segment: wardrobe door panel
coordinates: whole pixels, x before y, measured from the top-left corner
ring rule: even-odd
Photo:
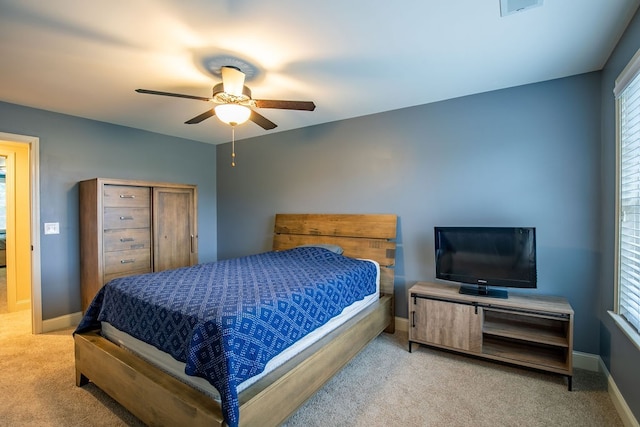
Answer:
[[[153,195],[153,219],[154,241],[154,271],[159,271],[197,264],[195,201],[195,188],[154,188]]]

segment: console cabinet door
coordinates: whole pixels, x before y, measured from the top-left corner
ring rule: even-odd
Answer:
[[[482,340],[481,315],[481,309],[476,314],[476,308],[470,305],[461,304],[422,298],[415,298],[413,318],[410,330],[411,340],[474,353],[480,353]]]

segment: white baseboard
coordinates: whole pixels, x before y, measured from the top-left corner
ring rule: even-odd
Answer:
[[[408,319],[397,317],[395,317],[395,329],[404,332],[408,332],[408,327],[409,329],[408,323]]]
[[[608,381],[608,391],[614,405],[623,422],[626,427],[640,427],[638,421],[634,416],[607,369],[600,356],[583,352],[573,351],[573,367],[594,372],[600,372],[604,373]],[[408,319],[395,317],[395,327],[397,331],[407,332],[409,327]]]
[[[72,327],[76,327],[80,322],[82,318],[82,312],[77,312],[51,319],[43,320],[42,325],[42,333],[51,332]]]
[[[595,372],[601,372],[600,366],[602,362],[600,356],[588,353],[573,351],[573,367],[590,371]]]
[[[640,425],[619,390],[602,359],[598,357],[599,359],[599,363],[600,371],[604,373],[608,381],[608,391],[614,405],[623,422],[626,427],[640,427]]]

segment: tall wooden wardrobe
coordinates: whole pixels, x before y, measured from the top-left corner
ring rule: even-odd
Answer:
[[[159,271],[191,265],[198,263],[197,246],[197,187],[193,185],[98,178],[79,182],[81,283],[82,310],[85,311],[100,288],[111,279],[124,276]]]

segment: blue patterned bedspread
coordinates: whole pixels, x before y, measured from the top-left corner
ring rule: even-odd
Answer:
[[[229,426],[237,426],[239,419],[237,386],[245,380],[262,372],[267,362],[283,350],[340,313],[346,307],[376,291],[377,268],[373,263],[349,258],[319,247],[302,247],[278,252],[270,252],[233,259],[154,273],[115,279],[103,287],[93,300],[76,332],[97,328],[102,320],[135,337],[154,346],[186,364],[186,374],[205,378],[220,392],[225,420]]]

